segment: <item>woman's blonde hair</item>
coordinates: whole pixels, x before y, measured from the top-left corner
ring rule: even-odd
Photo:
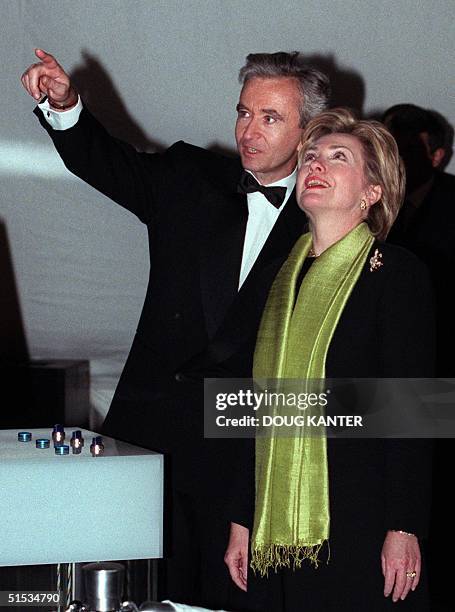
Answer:
[[[380,185],[382,192],[380,200],[369,208],[366,220],[373,235],[380,240],[384,240],[397,216],[404,198],[405,180],[405,173],[403,164],[399,154],[397,145],[393,137],[384,125],[377,121],[357,119],[351,110],[344,108],[336,108],[320,114],[308,122],[302,136],[302,147],[299,154],[299,162],[308,148],[321,137],[328,134],[337,133],[349,134],[356,137],[360,142],[363,148],[365,159],[365,172],[368,184]]]

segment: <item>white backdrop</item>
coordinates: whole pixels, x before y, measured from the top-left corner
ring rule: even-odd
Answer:
[[[234,146],[233,129],[238,91],[237,73],[248,52],[300,50],[335,77],[335,102],[362,106],[365,113],[379,112],[396,103],[409,102],[434,109],[455,124],[453,69],[455,8],[453,0],[286,0],[58,0],[0,0],[2,65],[0,155],[0,220],[6,228],[30,355],[35,358],[87,358],[91,360],[92,402],[99,419],[105,414],[133,336],[145,293],[148,271],[146,231],[136,219],[67,173],[31,111],[34,105],[21,88],[19,76],[34,59],[33,48],[38,46],[55,54],[64,67],[71,72],[94,110],[116,133],[148,150],[182,139],[200,145]]]

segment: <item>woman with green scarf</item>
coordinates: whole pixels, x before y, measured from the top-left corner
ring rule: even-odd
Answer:
[[[403,201],[404,175],[395,140],[379,122],[358,120],[347,109],[336,109],[321,114],[309,123],[302,138],[296,191],[298,204],[308,216],[310,232],[301,237],[278,274],[268,296],[256,342],[253,377],[260,379],[385,378],[427,377],[433,374],[433,316],[431,291],[425,268],[414,256],[402,249],[383,243]],[[426,580],[418,538],[425,535],[430,495],[431,443],[425,440],[379,439],[331,439],[301,435],[294,438],[280,436],[256,439],[256,486],[250,485],[252,469],[245,468],[246,492],[239,485],[238,512],[232,519],[230,539],[225,559],[234,583],[249,595],[243,609],[279,612],[374,611],[387,610],[399,600],[399,610],[428,610]]]

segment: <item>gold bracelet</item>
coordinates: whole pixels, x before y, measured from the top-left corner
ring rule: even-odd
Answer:
[[[399,533],[403,535],[415,537],[417,538],[418,537],[414,534],[409,532],[407,532],[400,530],[389,530],[396,533]]]
[[[55,109],[61,110],[65,110],[73,107],[77,104],[77,100],[71,104],[62,104],[52,100],[49,96],[45,96],[39,103],[41,104],[43,102],[47,99],[48,102],[51,107]],[[67,98],[70,97],[71,93],[75,93],[77,96],[77,91],[75,90],[71,87],[70,92]]]
[[[77,101],[69,105],[64,105],[57,103],[48,97],[47,99],[49,103],[50,106],[55,109],[61,110],[65,110],[73,107],[76,105]]]

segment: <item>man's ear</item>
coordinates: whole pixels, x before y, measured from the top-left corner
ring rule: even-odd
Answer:
[[[430,158],[432,163],[433,168],[437,168],[441,163],[445,155],[445,151],[444,148],[440,147],[441,148],[437,148],[434,152],[430,154]]]
[[[366,202],[367,200],[368,207],[372,206],[380,200],[382,196],[382,187],[379,185],[370,185],[367,189],[365,196]]]

